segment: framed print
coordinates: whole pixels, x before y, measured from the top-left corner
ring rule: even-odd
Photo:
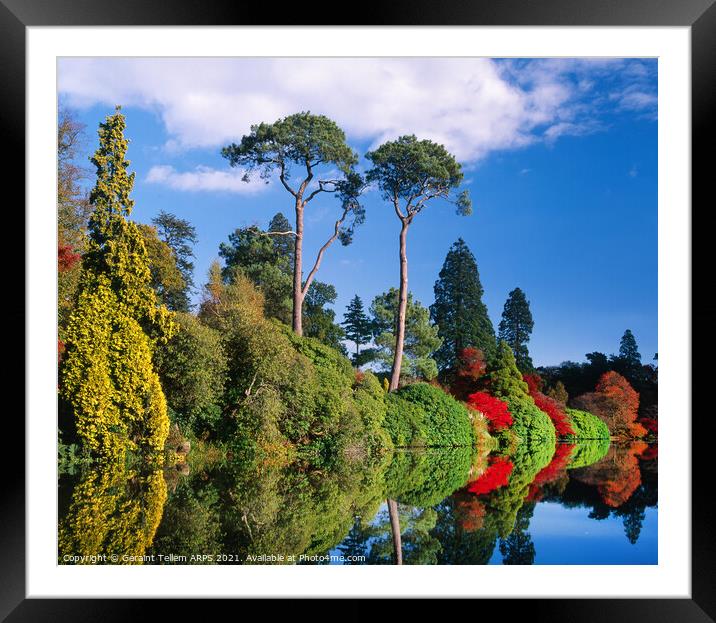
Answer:
[[[716,11],[710,1],[673,3],[624,2],[616,9],[597,3],[394,4],[371,11],[371,24],[337,25],[303,17],[292,7],[276,25],[258,8],[186,3],[44,3],[1,0],[5,137],[15,154],[7,181],[26,179],[26,422],[13,433],[25,440],[26,470],[11,470],[4,498],[2,613],[11,621],[80,617],[125,619],[185,598],[361,598],[354,612],[368,615],[369,598],[481,598],[481,608],[513,607],[559,620],[714,620],[714,558],[706,442],[711,422],[691,405],[703,368],[692,364],[692,335],[708,335],[706,314],[692,307],[692,258],[700,230],[692,227],[693,205],[705,201],[706,161],[697,148],[710,145]]]

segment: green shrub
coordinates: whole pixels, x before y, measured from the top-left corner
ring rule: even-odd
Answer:
[[[386,410],[384,426],[395,447],[421,447],[427,445],[423,423],[424,414],[422,408],[405,399],[398,393],[393,392],[385,395]]]
[[[610,442],[609,438],[603,438],[601,439],[586,439],[580,440],[576,443],[572,452],[568,469],[573,469],[590,465],[599,461],[605,457],[610,447]]]
[[[591,413],[575,409],[566,408],[565,411],[572,424],[575,434],[567,438],[577,440],[585,439],[589,440],[602,439],[610,439],[610,432],[605,422]]]
[[[186,313],[176,313],[176,319],[179,329],[170,340],[155,351],[155,361],[169,407],[174,414],[174,421],[181,425],[185,432],[191,431],[198,435],[206,431],[214,431],[221,416],[224,387],[228,365],[220,332],[204,324],[193,315]]]
[[[391,445],[388,437],[381,429],[385,413],[384,394],[374,375],[366,374],[359,381],[349,360],[339,352],[315,339],[297,336],[287,326],[264,317],[263,296],[243,274],[236,273],[231,284],[212,285],[212,298],[202,305],[202,319],[221,333],[228,360],[228,379],[224,398],[229,406],[222,436],[270,450],[294,445],[304,461],[323,466],[347,449],[362,452],[372,452]]]
[[[387,397],[388,406],[385,426],[396,446],[409,446],[447,447],[470,446],[475,444],[473,425],[467,407],[439,388],[425,383],[414,383]]]

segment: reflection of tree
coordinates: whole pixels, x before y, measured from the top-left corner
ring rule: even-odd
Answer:
[[[100,554],[120,556],[119,563],[123,562],[122,556],[142,557],[152,542],[161,519],[167,496],[167,487],[161,470],[142,474],[128,469],[124,464],[108,464],[91,471],[75,486],[68,511],[61,519],[58,530],[59,561],[63,562],[64,555],[91,556]]]
[[[634,442],[629,444],[612,444],[609,449],[604,459],[593,465],[572,471],[572,476],[578,480],[587,484],[596,485],[604,503],[613,508],[617,508],[626,502],[641,483],[641,474],[638,457],[648,446],[643,442]]]
[[[499,547],[501,553],[503,557],[503,564],[508,565],[530,565],[534,563],[535,553],[535,548],[530,534],[527,530],[535,508],[535,503],[527,503],[522,506],[518,512],[514,530],[506,539],[501,539]]]
[[[417,508],[397,503],[394,510],[397,514],[397,524],[403,528],[400,537],[401,564],[414,565],[436,564],[438,554],[441,549],[440,541],[433,534],[437,518],[436,510],[429,508]],[[362,555],[367,557],[364,563],[350,561],[350,564],[396,564],[396,543],[393,533],[393,519],[390,515],[390,511],[387,509],[377,514],[373,521],[366,525],[357,520],[347,537],[337,549],[344,555]]]
[[[652,445],[646,452],[644,443],[637,442],[629,444],[614,444],[603,461],[589,468],[569,470],[570,480],[566,488],[555,495],[547,495],[543,498],[558,502],[567,507],[585,507],[590,509],[589,519],[602,520],[611,516],[622,518],[625,534],[630,543],[634,544],[638,541],[646,514],[644,509],[657,506],[657,476],[654,457],[658,453]],[[627,499],[620,498],[615,492]],[[641,460],[644,456],[649,460]]]
[[[198,474],[190,479],[184,479],[179,482],[175,490],[169,494],[162,521],[158,529],[153,543],[148,553],[191,557],[192,555],[221,552],[221,521],[219,509],[219,493],[214,483],[202,478],[203,474]],[[176,562],[183,562],[178,558]]]
[[[531,555],[534,559],[534,548],[526,531],[535,505],[527,500],[530,486],[536,475],[550,463],[553,456],[552,444],[521,443],[510,457],[496,457],[490,465],[510,465],[509,473],[505,468],[505,482],[488,468],[481,476],[438,506],[438,519],[435,532],[443,547],[438,561],[443,564],[488,564],[498,540],[502,539],[511,564],[528,564]],[[496,488],[478,485],[483,479],[500,481]],[[481,495],[475,495],[474,491],[486,491]]]
[[[391,528],[391,538],[393,543],[394,555],[394,560],[396,565],[402,565],[402,554],[401,533],[397,501],[388,498],[387,504]]]

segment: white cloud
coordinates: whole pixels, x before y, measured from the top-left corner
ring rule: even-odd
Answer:
[[[297,111],[308,110],[332,117],[346,132],[350,141],[361,140],[373,145],[409,132],[441,142],[465,163],[478,161],[493,151],[523,147],[539,140],[552,140],[563,134],[579,134],[597,127],[594,118],[605,106],[624,110],[654,104],[636,93],[655,97],[648,89],[650,68],[638,61],[553,59],[499,61],[481,58],[373,58],[193,59],[163,58],[145,59],[78,58],[59,61],[59,88],[70,106],[82,107],[94,104],[138,106],[158,113],[168,133],[167,147],[177,151],[190,148],[216,148],[240,138],[255,123],[274,120]],[[615,102],[599,90],[597,80],[605,80],[626,95],[628,86],[640,90]]]
[[[237,169],[218,170],[203,166],[198,166],[193,171],[180,172],[168,165],[158,165],[152,167],[147,174],[146,182],[160,184],[176,190],[189,191],[221,191],[245,194],[255,194],[267,188],[266,181],[262,180],[257,176],[250,176],[248,181],[244,181],[245,171]]]

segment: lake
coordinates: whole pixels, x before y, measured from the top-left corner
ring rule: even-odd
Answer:
[[[643,442],[621,443],[600,441],[557,445],[556,449],[521,444],[509,454],[471,448],[396,451],[371,462],[356,456],[319,469],[304,465],[276,466],[235,461],[216,465],[193,465],[190,455],[188,463],[148,472],[127,467],[95,468],[83,474],[59,478],[59,564],[103,564],[549,564],[657,564],[658,448]]]

